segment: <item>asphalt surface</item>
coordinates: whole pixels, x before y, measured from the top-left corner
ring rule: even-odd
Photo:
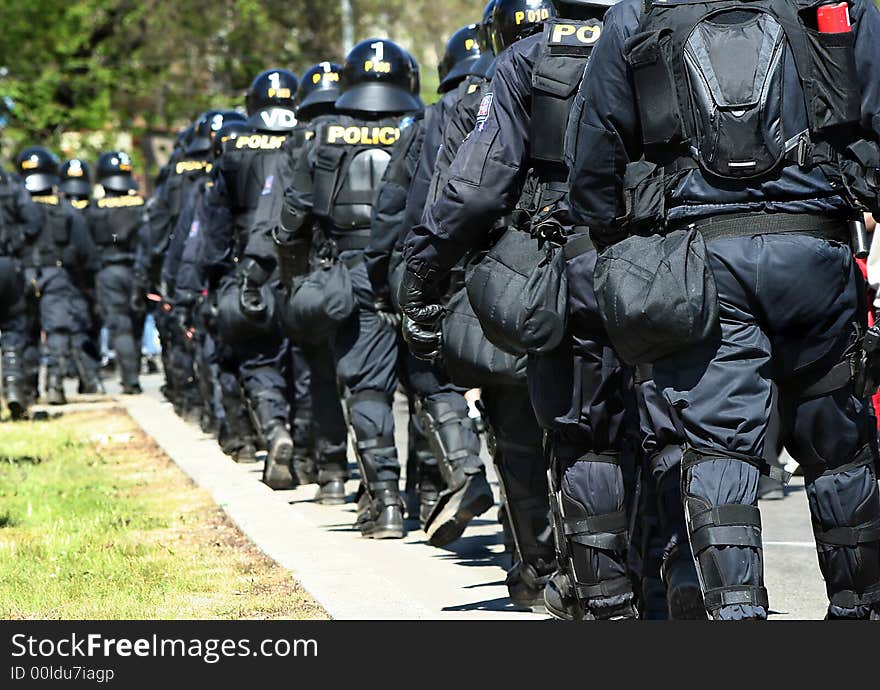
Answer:
[[[210,491],[218,504],[261,549],[290,571],[335,619],[539,619],[547,616],[517,609],[507,601],[504,577],[508,562],[494,508],[476,520],[460,540],[444,550],[430,547],[415,522],[408,521],[409,534],[404,540],[365,541],[353,527],[356,512],[352,501],[358,482],[349,483],[349,502],[339,507],[321,507],[313,502],[314,485],[275,493],[260,483],[261,465],[236,465],[221,452],[214,440],[178,418],[159,393],[160,376],[143,377],[144,396],[116,398],[179,466],[198,484]],[[817,565],[802,479],[794,478],[784,500],[761,502],[764,527],[766,581],[770,596],[772,620],[822,618],[825,607],[824,587]],[[405,458],[405,407],[399,400],[396,409],[398,447]],[[100,402],[71,395],[71,409]],[[107,381],[108,394],[118,395],[118,385]],[[491,463],[487,463],[493,487],[498,489]]]

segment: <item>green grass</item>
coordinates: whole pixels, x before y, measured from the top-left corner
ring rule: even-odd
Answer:
[[[196,618],[322,618],[327,616],[287,573],[266,558],[223,517],[204,492],[194,487],[125,414],[106,410],[65,416],[48,422],[0,425],[0,618],[131,619]]]

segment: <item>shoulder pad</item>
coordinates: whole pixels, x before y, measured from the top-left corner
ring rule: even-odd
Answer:
[[[139,195],[133,196],[107,197],[98,200],[97,205],[100,208],[109,208],[107,209],[134,207],[142,206],[145,204],[145,200]]]
[[[44,205],[57,206],[61,203],[57,195],[44,195],[40,196],[35,196],[31,199],[36,203]]]
[[[588,52],[598,41],[602,31],[602,23],[598,21],[589,21],[585,22],[559,19],[548,21],[545,25],[545,43],[551,47],[587,50]]]
[[[260,133],[256,134],[239,136],[235,141],[235,150],[267,150],[272,151],[281,149],[288,137],[287,135],[283,135]]]

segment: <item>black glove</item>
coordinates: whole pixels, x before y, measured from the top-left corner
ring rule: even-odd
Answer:
[[[262,288],[269,277],[266,273],[256,262],[248,260],[242,264],[240,282],[239,307],[242,314],[250,320],[258,322],[266,320],[269,308],[264,297]]]
[[[391,329],[396,331],[400,329],[401,321],[399,315],[394,311],[393,307],[388,299],[381,297],[376,297],[373,304],[376,314],[383,323]]]
[[[442,350],[441,322],[445,311],[439,299],[431,294],[430,288],[425,281],[410,270],[406,270],[398,294],[399,304],[404,316],[403,321],[403,335],[414,356],[425,361],[433,362],[440,358]]]

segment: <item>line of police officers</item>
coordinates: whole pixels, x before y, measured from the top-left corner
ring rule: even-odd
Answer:
[[[30,148],[18,158],[20,179],[3,172],[3,277],[18,276],[20,297],[1,316],[5,397],[14,417],[22,417],[35,396],[36,304],[47,337],[48,392],[54,402],[64,398],[60,385],[71,359],[85,389],[95,384],[85,360],[92,328],[76,316],[76,302],[92,293],[112,336],[126,393],[139,393],[137,341],[146,308],[154,308],[163,348],[165,394],[183,416],[212,433],[236,462],[256,462],[265,453],[264,480],[271,488],[317,483],[316,502],[331,505],[346,501],[349,435],[360,480],[356,526],[365,538],[402,538],[408,517],[418,520],[431,545],[445,548],[495,502],[480,455],[480,433],[484,433],[501,485],[504,510],[500,513],[515,558],[507,579],[511,600],[524,607],[543,605],[558,619],[705,618],[764,619],[770,610],[763,584],[758,479],[766,469],[768,419],[781,408],[782,439],[803,466],[822,573],[828,582],[829,618],[876,618],[880,612],[880,500],[876,486],[876,435],[866,403],[837,364],[855,353],[865,311],[851,251],[838,232],[865,195],[848,196],[830,169],[834,151],[880,134],[880,88],[868,77],[880,59],[878,44],[859,38],[880,29],[877,9],[864,0],[851,3],[857,136],[836,129],[834,138],[805,115],[820,79],[805,80],[795,64],[809,32],[790,20],[792,6],[804,13],[816,5],[807,0],[491,0],[479,22],[452,35],[440,67],[440,101],[424,108],[413,56],[388,39],[367,39],[353,48],[342,65],[324,61],[305,72],[302,81],[284,68],[260,73],[238,111],[208,111],[181,134],[147,204],[131,183],[129,158],[117,152],[102,156],[97,176],[107,195],[90,205],[81,161],[67,164],[63,197],[57,191],[56,164],[50,153]],[[592,278],[601,254],[629,236],[681,227],[702,230],[726,214],[735,221],[713,230],[708,253],[718,283],[719,337],[638,367],[622,362],[607,331]],[[486,338],[464,288],[491,249],[525,236],[558,253],[567,279],[564,331],[552,348],[515,353]],[[769,165],[752,156],[748,134],[765,121],[727,131],[727,138],[712,130],[727,112],[730,124],[752,112],[724,92],[758,83],[763,118],[773,120],[767,142],[786,134],[783,150]],[[401,461],[394,441],[394,394],[403,393],[409,406],[406,492],[400,492]],[[663,103],[664,75],[682,92],[700,87],[713,95],[714,115],[698,126],[701,100]],[[627,175],[633,165],[653,164],[666,178],[633,198]],[[632,219],[633,199],[658,204],[647,230]],[[712,41],[730,40],[744,51],[742,60],[718,60]],[[880,158],[860,157],[865,179],[879,182]],[[785,101],[760,75],[785,74]],[[480,388],[478,424],[465,394]],[[794,269],[812,277],[809,284],[790,288]],[[472,340],[453,341],[453,315]],[[674,114],[679,131],[656,135]],[[774,119],[766,115],[768,102],[784,103]],[[639,83],[632,73],[662,64]]]

